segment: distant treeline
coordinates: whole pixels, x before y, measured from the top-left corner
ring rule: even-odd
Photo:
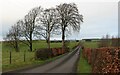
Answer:
[[[59,43],[63,41],[61,40],[52,40],[49,42],[54,43]],[[65,40],[65,42],[69,42],[74,41],[75,42],[79,42],[81,40]],[[45,40],[33,40],[33,42],[36,41],[47,41]],[[9,41],[2,41],[4,43]],[[27,40],[22,40],[25,41]]]
[[[88,41],[100,41],[102,39],[83,39],[81,40]]]
[[[97,41],[106,40],[104,39],[82,39],[82,40],[87,42],[88,40],[88,42],[91,41],[89,42],[93,41]],[[114,40],[113,39],[113,38],[110,38],[108,39],[107,40]],[[118,40],[120,39],[120,38],[114,38],[115,39]]]
[[[110,46],[115,47],[120,47],[120,38],[118,37],[114,37],[113,35],[111,39],[110,35],[106,34],[108,35],[104,36],[100,39],[81,39],[84,41],[88,42],[95,41],[99,41],[99,47],[112,47]]]
[[[54,43],[58,43],[63,41],[61,40],[52,40],[49,42]],[[72,41],[79,42],[79,40],[65,40],[65,42],[71,42]]]

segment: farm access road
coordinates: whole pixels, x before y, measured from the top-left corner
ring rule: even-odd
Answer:
[[[30,75],[28,74],[33,75],[41,75],[42,73],[46,73],[50,74],[51,73],[76,73],[77,71],[76,72],[77,68],[77,62],[80,56],[80,46],[77,47],[71,52],[58,59],[55,60],[44,65],[39,66],[37,67],[24,70],[22,70],[15,72],[10,72],[9,74],[9,72],[5,74],[2,75],[7,75],[7,74],[11,75],[15,74],[13,75],[21,75],[19,74],[24,75]]]

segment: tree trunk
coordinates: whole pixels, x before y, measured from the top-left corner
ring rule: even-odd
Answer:
[[[50,31],[48,34],[48,48],[50,51]]]
[[[50,23],[48,21],[48,28],[47,26],[48,30],[47,28],[47,33],[48,39],[47,37],[48,43],[48,48],[50,51]]]
[[[32,34],[30,34],[30,50],[32,53]]]
[[[16,52],[19,52],[18,43],[18,41],[16,41]]]
[[[65,28],[62,28],[62,48],[64,51],[65,45]]]
[[[16,52],[19,52],[18,41],[18,39],[16,37],[15,44],[15,48]]]

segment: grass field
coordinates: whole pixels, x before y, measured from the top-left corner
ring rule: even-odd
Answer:
[[[36,49],[42,48],[46,48],[47,46],[47,45],[46,41],[33,41],[33,51]],[[2,52],[6,51],[4,52],[9,51],[11,50],[14,51],[14,49],[9,46],[8,47],[6,43],[2,43]],[[24,51],[29,49],[25,44],[21,43],[20,42],[19,49],[20,47],[20,51]],[[60,47],[62,47],[62,43],[50,43],[51,48]],[[77,43],[75,42],[70,42],[69,44],[70,50],[73,46],[77,45],[78,41]]]
[[[98,48],[98,42],[97,41],[93,41],[91,42],[84,42],[83,44],[85,48]]]
[[[91,67],[88,63],[86,59],[82,57],[82,48],[80,51],[80,57],[77,68],[77,72],[80,73],[91,73]],[[83,42],[83,46],[86,48],[97,48],[98,46],[98,42],[94,41],[90,42]]]
[[[25,67],[34,66],[32,65],[42,64],[46,62],[46,61],[39,60],[35,60],[34,57],[34,50],[37,49],[42,48],[46,48],[47,46],[46,42],[44,41],[33,41],[33,52],[29,52],[28,50],[29,48],[24,44],[20,43],[19,48],[20,48],[20,52],[14,52],[16,51],[12,48],[6,45],[6,43],[2,43],[2,67],[3,71],[8,71],[18,69]],[[51,43],[50,46],[51,44],[51,48],[60,47],[62,47],[62,44],[60,43]],[[76,44],[77,46],[78,41],[77,43],[75,42],[71,42],[70,44],[69,42],[69,46],[72,50],[72,46],[73,48]],[[10,61],[9,57],[10,53],[10,49],[12,52],[12,64],[10,64],[9,59]],[[25,53],[26,57],[26,61],[24,63],[24,51],[27,51]],[[47,60],[53,60],[54,58],[50,59]]]

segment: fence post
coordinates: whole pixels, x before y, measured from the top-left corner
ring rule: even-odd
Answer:
[[[26,52],[24,49],[24,61],[25,63],[25,59],[26,55],[25,56]]]
[[[11,49],[10,51],[10,65],[11,63]]]

